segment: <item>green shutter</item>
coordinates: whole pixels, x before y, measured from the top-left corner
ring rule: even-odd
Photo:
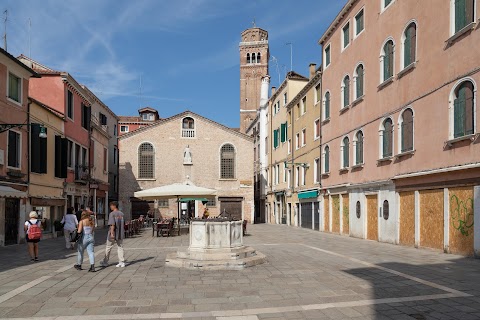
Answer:
[[[329,172],[330,171],[329,168],[329,148],[326,148],[325,153],[325,157],[324,162],[325,172]]]
[[[390,4],[392,0],[384,0],[384,7],[386,7]]]
[[[282,123],[281,126],[281,141],[282,143],[286,141],[287,125],[287,123]]]
[[[278,146],[278,130],[274,130],[273,133],[273,144],[275,150]]]
[[[330,47],[327,47],[325,50],[325,63],[327,67],[330,63]]]
[[[454,138],[460,137],[465,135],[465,103],[464,94],[465,96],[464,88],[463,88],[459,90],[459,96],[454,102]]]
[[[343,152],[343,164],[345,168],[348,167],[349,167],[349,146],[348,141],[344,141]]]
[[[344,80],[344,103],[343,107],[345,107],[349,105],[349,93],[350,89],[349,86],[350,82],[348,77],[347,76]]]
[[[358,98],[362,96],[363,94],[363,67],[359,67],[358,69],[357,67],[357,71],[356,88],[356,98]]]
[[[385,45],[384,50],[384,55],[383,70],[384,68],[383,80],[386,81],[389,77],[389,64],[390,66],[389,60],[390,58],[388,50],[388,45]]]
[[[330,118],[330,94],[327,92],[325,100],[325,119],[326,119]]]
[[[466,0],[455,0],[455,32],[457,32],[466,26]]]
[[[404,67],[407,67],[411,62],[411,49],[412,31],[413,31],[410,27],[406,30],[405,34],[404,51]]]

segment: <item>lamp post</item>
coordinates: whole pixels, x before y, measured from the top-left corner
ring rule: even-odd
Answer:
[[[40,124],[34,123],[29,124],[25,123],[23,124],[0,124],[0,133],[2,133],[11,129],[15,128],[19,128],[23,126],[39,125],[40,127],[39,139],[40,138],[47,138],[46,130],[45,126]]]

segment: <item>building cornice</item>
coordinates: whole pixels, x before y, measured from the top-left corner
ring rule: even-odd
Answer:
[[[348,1],[338,14],[333,21],[329,26],[325,32],[318,41],[318,44],[323,45],[324,43],[330,36],[333,33],[344,17],[358,0],[348,0]]]
[[[312,77],[309,81],[300,91],[286,106],[286,110],[291,110],[294,106],[296,104],[304,97],[313,86],[321,81],[321,77],[322,73],[321,71],[317,71],[314,77]]]

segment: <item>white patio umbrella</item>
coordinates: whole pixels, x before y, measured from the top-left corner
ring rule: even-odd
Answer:
[[[216,194],[216,190],[195,186],[191,184],[186,183],[186,184],[177,183],[175,184],[167,185],[144,190],[135,192],[134,197],[145,200],[155,200],[176,198],[178,203],[178,219],[180,216],[180,210],[179,201],[180,197],[185,198],[191,198],[200,197],[211,196]]]

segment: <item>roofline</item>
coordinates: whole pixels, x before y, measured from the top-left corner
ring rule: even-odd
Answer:
[[[196,113],[188,110],[164,119],[159,120],[154,122],[150,125],[139,128],[131,132],[126,133],[118,137],[119,140],[122,140],[137,134],[144,131],[160,125],[167,122],[173,121],[174,119],[189,115],[193,115],[202,119],[221,128],[245,139],[253,142],[253,138],[248,135],[241,132],[228,127],[215,121],[211,120]]]
[[[20,66],[26,70],[35,78],[41,78],[41,76],[36,72],[34,70],[27,66],[7,51],[2,48],[0,48],[0,53],[3,53],[8,58],[13,61]]]
[[[269,98],[269,101],[272,101],[276,99],[276,98],[282,90],[286,87],[288,80],[295,81],[300,81],[307,82],[308,84],[309,79],[293,71],[289,71],[294,73],[303,77],[305,79],[292,79],[288,77],[288,73],[284,80],[281,84],[276,90],[274,94]],[[273,85],[272,87],[274,87]]]
[[[309,81],[289,103],[285,106],[287,110],[291,110],[295,104],[299,102],[307,93],[313,86],[315,84],[319,82],[319,80],[321,84],[322,74],[322,70],[317,70],[315,74]]]
[[[344,16],[350,9],[358,0],[348,0],[347,2],[332,22],[318,41],[319,46],[320,45],[324,45],[323,44],[328,37],[332,34],[335,28],[336,28],[340,21]]]
[[[95,100],[99,103],[110,112],[113,116],[118,122],[118,117],[103,101],[99,98],[85,85],[81,84],[81,87],[86,90],[87,94],[90,94],[94,100]]]
[[[64,113],[62,113],[56,110],[42,102],[29,96],[28,98],[30,101],[35,103],[42,107],[57,117],[63,120],[65,120],[65,116]]]

